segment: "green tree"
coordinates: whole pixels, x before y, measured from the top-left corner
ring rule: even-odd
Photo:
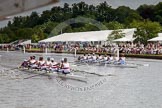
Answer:
[[[31,35],[32,36],[34,32],[32,28],[21,28],[23,29],[18,29],[16,32],[16,40],[21,39],[31,39]]]
[[[157,36],[157,32],[158,34],[162,29],[161,25],[159,24],[161,23],[156,22],[148,21],[150,20],[138,21],[134,20],[129,26],[130,27],[137,28],[137,29],[136,33],[135,31],[136,41],[140,41],[140,42],[145,44],[148,42],[146,41],[152,38]]]
[[[125,33],[122,32],[122,30],[115,30],[111,32],[112,33],[108,35],[107,40],[107,41],[112,42],[113,40],[121,38],[125,36]]]
[[[124,29],[124,25],[116,21],[113,21],[108,23],[104,22],[104,25],[110,30]]]
[[[149,5],[143,4],[145,5],[141,5],[141,6],[137,8],[137,12],[145,19],[148,19],[153,20],[155,16],[154,17],[155,11],[155,6],[153,5]]]

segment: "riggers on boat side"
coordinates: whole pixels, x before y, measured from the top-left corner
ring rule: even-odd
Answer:
[[[83,76],[73,74],[73,73],[68,74],[64,74],[59,72],[55,72],[45,71],[41,71],[34,69],[23,68],[19,68],[20,71],[28,72],[31,73],[43,75],[48,76],[54,76],[62,78],[72,79],[77,80],[83,81],[87,81],[87,78]]]

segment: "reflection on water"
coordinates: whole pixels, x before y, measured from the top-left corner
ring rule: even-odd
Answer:
[[[22,79],[29,76],[33,76],[33,74],[25,72],[22,72],[13,68],[17,67],[21,62],[21,61],[27,58],[31,55],[42,56],[46,57],[50,56],[54,57],[56,61],[60,61],[60,59],[66,56],[69,61],[74,61],[73,55],[67,54],[51,54],[47,55],[43,54],[31,54],[27,53],[25,54],[17,52],[10,52],[8,53],[4,52],[0,52],[1,57],[0,68],[0,107],[3,108],[55,108],[84,108],[82,107],[89,108],[103,108],[107,107],[116,108],[122,107],[127,108],[135,108],[139,107],[144,108],[144,107],[149,108],[158,108],[162,107],[161,103],[162,99],[162,68],[160,68],[162,61],[158,60],[134,59],[128,58],[129,62],[133,61],[132,62],[140,64],[149,64],[149,66],[144,66],[133,69],[127,68],[112,68],[108,67],[83,65],[78,66],[74,66],[71,64],[73,68],[77,69],[103,73],[108,73],[114,75],[112,76],[101,77],[84,73],[74,73],[80,75],[84,75],[88,78],[87,83],[74,80],[63,80],[59,78],[55,77],[50,78],[47,76],[38,76],[27,79]],[[75,90],[70,90],[64,86],[61,86],[57,81],[62,81],[63,83],[78,88]],[[79,88],[89,87],[93,86],[93,85],[97,87],[90,90],[78,91]],[[98,82],[103,80],[105,77],[106,81],[99,85],[101,86],[97,86]]]

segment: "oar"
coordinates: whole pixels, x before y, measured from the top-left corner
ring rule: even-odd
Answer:
[[[48,72],[43,72],[45,73],[38,74],[31,76],[24,78],[22,79],[28,79],[34,77],[41,75],[43,75],[47,73]]]
[[[144,66],[148,67],[150,65],[148,64],[141,64],[131,63],[127,63],[129,64],[133,64],[139,66]]]
[[[136,64],[140,66],[144,66],[148,67],[150,65],[148,64]]]
[[[77,72],[81,72],[89,74],[91,74],[99,76],[104,76],[106,75],[96,74],[98,73],[84,71],[78,70],[73,70],[71,71]]]

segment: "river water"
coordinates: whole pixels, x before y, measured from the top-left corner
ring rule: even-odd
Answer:
[[[71,62],[74,61],[74,56],[70,54],[30,54],[28,53],[24,54],[20,52],[0,52],[0,108],[84,108],[103,108],[107,107],[112,108],[161,108],[162,106],[162,70],[162,61],[158,60],[127,58],[128,62],[140,64],[150,64],[148,65],[140,66],[137,68],[114,68],[101,66],[89,65],[76,65]],[[29,73],[24,71],[20,71],[14,68],[18,66],[22,61],[31,55],[35,55],[37,57],[41,56],[46,57],[54,57],[57,62],[62,58],[66,56],[71,63],[71,68],[75,69],[94,72],[98,73],[107,74],[109,76],[98,76],[79,72],[73,74],[75,74],[87,77],[87,82],[69,79],[63,79],[56,77],[51,77],[40,75],[31,78],[30,76],[38,75]],[[27,77],[30,77],[29,79],[22,79]]]

